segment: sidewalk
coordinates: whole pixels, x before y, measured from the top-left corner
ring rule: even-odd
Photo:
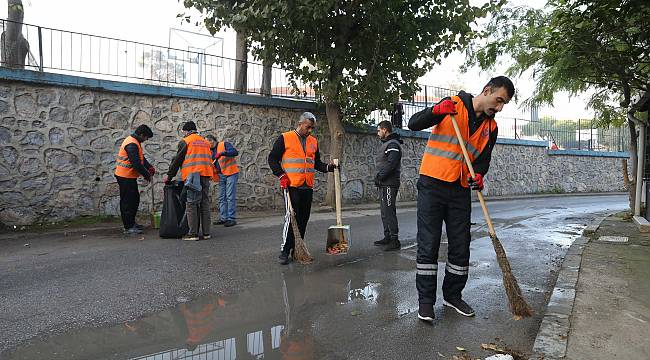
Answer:
[[[650,351],[650,278],[650,234],[641,234],[631,220],[619,215],[612,215],[603,220],[599,227],[589,234],[587,229],[585,235],[572,246],[566,257],[535,343],[535,350],[544,355],[544,359],[604,359],[646,359]],[[574,271],[578,282],[572,281]]]

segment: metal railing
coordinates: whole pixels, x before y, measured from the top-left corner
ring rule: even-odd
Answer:
[[[503,118],[497,117],[499,128],[499,137],[516,139],[548,141],[548,148],[563,150],[581,150],[623,152],[629,150],[629,131],[627,126],[617,127],[611,126],[607,128],[597,127],[594,120],[587,119],[569,120],[560,120],[552,118],[544,118],[534,121],[518,118]]]
[[[238,89],[237,72],[242,65],[246,65],[246,93],[263,94],[262,85],[263,64],[257,62],[243,61],[202,52],[172,48],[133,41],[94,35],[27,24],[22,24],[22,32],[29,45],[30,50],[25,68],[40,71],[67,74],[84,74],[103,79],[139,83],[197,88],[234,92]],[[314,91],[308,85],[297,83],[299,91],[295,93],[289,79],[287,70],[273,66],[271,70],[270,94],[263,95],[315,99]],[[3,31],[12,20],[0,19]],[[6,42],[1,42],[0,50],[3,54],[8,50]],[[22,64],[3,63],[2,66],[15,67]]]
[[[246,62],[207,53],[161,46],[138,42],[26,24],[22,24],[23,34],[29,45],[26,68],[41,71],[66,74],[85,74],[97,78],[129,82],[235,92],[239,91],[237,75],[241,66],[246,64],[246,93],[282,97],[287,97],[316,100],[316,94],[309,85],[297,83],[298,92],[294,92],[293,84],[289,80],[289,71],[275,66],[271,67],[271,89],[264,91],[262,87],[263,65],[255,62]],[[608,151],[627,151],[630,143],[627,128],[596,128],[591,120],[574,121],[547,119],[533,121],[522,118],[509,118],[497,117],[499,126],[499,137],[517,139],[543,140],[549,142],[549,148]],[[370,124],[394,118],[396,110],[402,114],[393,121],[400,122],[405,129],[410,117],[417,112],[438,102],[443,98],[457,94],[457,90],[427,85],[420,85],[421,89],[410,99],[401,99],[396,107],[394,103],[392,111],[380,110],[374,111],[367,117]],[[4,58],[7,48],[3,41],[0,45],[0,53]],[[10,20],[0,19],[3,32]],[[15,67],[21,65],[3,62],[2,66]]]

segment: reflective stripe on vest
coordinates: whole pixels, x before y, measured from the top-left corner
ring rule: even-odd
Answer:
[[[448,115],[438,124],[433,127],[427,143],[420,168],[420,174],[449,182],[453,182],[459,179],[462,187],[469,187],[468,180],[469,171],[465,163],[462,152],[451,120]],[[490,135],[497,127],[495,119],[485,119],[471,137],[469,135],[468,112],[459,96],[453,96],[452,99],[456,104],[457,115],[455,117],[469,153],[470,161],[474,161],[482,152],[489,142]]]
[[[142,147],[138,140],[132,136],[128,136],[123,142],[120,147],[116,159],[116,164],[115,175],[125,178],[133,178],[135,179],[142,176],[138,171],[134,169],[131,163],[128,158],[128,155],[126,151],[126,146],[133,143],[138,147],[138,151],[140,160],[144,165],[144,159]]]
[[[304,150],[298,134],[294,131],[290,131],[282,134],[284,140],[285,148],[281,163],[283,169],[289,178],[292,186],[297,187],[305,184],[310,187],[314,187],[315,165],[315,156],[317,149],[317,139],[311,135],[307,137]]]
[[[213,177],[215,169],[212,159],[212,153],[208,141],[196,133],[193,133],[183,139],[187,146],[187,150],[184,161],[181,166],[181,176],[183,181],[192,173],[198,172],[200,176]]]
[[[221,174],[227,176],[237,174],[239,170],[235,157],[229,157],[223,156],[218,159],[219,166],[221,170]],[[225,152],[225,142],[219,142],[217,148],[217,154],[222,153],[220,152]]]

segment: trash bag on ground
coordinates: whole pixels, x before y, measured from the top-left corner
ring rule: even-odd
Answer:
[[[179,238],[187,234],[189,230],[187,219],[185,212],[185,202],[183,198],[183,186],[182,182],[173,182],[164,186],[164,195],[162,212],[160,222],[159,236],[162,238]]]

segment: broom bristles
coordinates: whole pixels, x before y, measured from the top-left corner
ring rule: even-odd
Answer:
[[[302,237],[298,228],[294,213],[291,211],[291,224],[294,236],[294,248],[293,255],[295,260],[302,264],[307,264],[311,263],[314,259],[310,253]]]
[[[497,237],[496,234],[490,234],[491,240],[497,256],[497,260],[503,275],[503,281],[509,303],[510,310],[514,315],[522,317],[529,317],[533,315],[533,311],[524,298],[515,276],[513,275],[511,267],[504,249]]]

